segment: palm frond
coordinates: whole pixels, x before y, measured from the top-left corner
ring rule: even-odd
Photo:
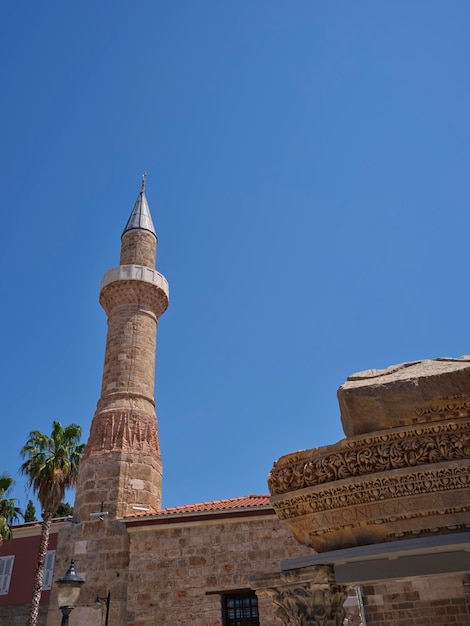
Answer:
[[[25,445],[21,451],[22,456],[25,460],[20,468],[20,472],[27,477],[29,485],[37,495],[39,501],[44,512],[53,512],[64,498],[66,489],[75,485],[78,474],[78,470],[84,447],[80,442],[82,430],[78,424],[71,424],[63,428],[60,422],[54,420],[50,437],[39,431],[32,431]]]
[[[13,478],[7,474],[2,474],[0,477],[0,545],[3,540],[9,540],[11,537],[11,526],[14,522],[19,520],[21,514],[21,510],[15,506],[15,499],[6,497],[8,496],[14,483]]]

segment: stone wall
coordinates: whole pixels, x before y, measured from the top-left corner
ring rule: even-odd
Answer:
[[[104,517],[102,521],[94,517],[90,521],[79,523],[65,523],[60,527],[54,574],[54,582],[65,573],[71,558],[75,560],[75,567],[78,574],[86,580],[82,587],[77,605],[70,615],[70,626],[103,626],[101,611],[93,607],[96,597],[105,598],[109,591],[112,596],[109,624],[115,626],[126,626],[127,614],[126,598],[128,581],[127,576],[129,557],[129,538],[124,523]],[[50,599],[47,626],[57,626],[61,623],[57,597],[58,586],[53,583]]]
[[[30,609],[30,605],[6,607],[0,607],[0,626],[25,626],[28,622],[29,613]],[[37,626],[46,626],[46,620],[48,607],[48,603],[40,603]]]
[[[468,626],[469,618],[464,598],[463,585],[463,576],[436,576],[406,581],[390,582],[363,586],[364,606],[367,626]]]
[[[155,624],[173,626],[220,626],[222,622],[221,594],[232,590],[250,590],[249,578],[257,573],[279,571],[279,564],[281,559],[309,554],[309,549],[297,544],[274,516],[231,518],[185,523],[172,523],[150,526],[130,526],[130,548],[128,602],[128,626]],[[259,598],[260,626],[272,626],[278,623],[274,615],[274,606],[270,598],[263,597]]]

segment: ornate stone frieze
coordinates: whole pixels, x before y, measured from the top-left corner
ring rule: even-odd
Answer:
[[[460,396],[456,397],[450,398],[441,398],[435,399],[430,403],[424,406],[415,409],[415,414],[420,417],[425,417],[429,419],[450,419],[470,415],[470,403],[467,398]]]
[[[442,493],[448,494],[452,491],[466,489],[470,490],[470,463],[462,466],[444,467],[418,471],[392,474],[377,477],[371,480],[347,481],[320,488],[307,490],[301,493],[293,492],[287,496],[271,499],[280,520],[313,512],[330,511],[346,506],[352,506],[372,503],[377,504],[386,500],[395,500],[403,498]]]
[[[333,568],[329,566],[314,566],[270,575],[253,577],[252,584],[258,595],[263,593],[269,595],[276,606],[276,615],[280,623],[287,626],[340,626],[344,623],[345,611],[343,605],[347,596],[347,588],[336,583],[334,576]]]
[[[277,495],[313,486],[370,474],[388,472],[392,470],[466,459],[470,459],[470,420],[465,418],[424,425],[394,429],[345,439],[334,445],[289,454],[276,461],[268,479],[269,488],[272,495]]]
[[[405,533],[420,534],[431,534],[437,532],[450,532],[462,524],[470,526],[470,463],[465,461],[458,463],[446,463],[425,468],[419,467],[379,474],[375,477],[362,477],[335,482],[330,485],[318,485],[298,491],[272,497],[272,503],[279,518],[287,524],[298,540],[320,551],[379,541],[393,540]]]
[[[461,494],[452,496],[451,491],[470,491],[470,465],[446,467],[388,476],[378,477],[372,480],[363,480],[352,483],[348,481],[328,487],[307,490],[301,493],[294,493],[278,498],[272,498],[272,502],[280,519],[286,519],[296,516],[325,511],[331,512],[339,508],[370,504],[374,504],[378,511],[385,501],[411,497],[415,499],[423,495],[429,498],[431,503],[436,501],[432,494],[445,493],[448,503],[452,497],[458,503],[461,499]],[[396,508],[390,508],[389,514],[396,513]],[[344,522],[353,522],[351,518]],[[403,504],[402,510],[407,511]]]

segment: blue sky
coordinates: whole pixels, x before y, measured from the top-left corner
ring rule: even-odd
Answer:
[[[3,3],[0,10],[2,229],[0,293],[2,338],[2,449],[0,470],[16,476],[15,496],[26,506],[24,480],[18,476],[19,451],[33,428],[49,432],[53,419],[81,424],[86,438],[100,390],[107,320],[98,303],[100,277],[119,262],[120,236],[138,193],[142,171],[148,173],[146,193],[159,237],[157,268],[170,283],[170,306],[158,329],[156,399],[164,467],[164,506],[267,492],[266,478],[274,460],[287,452],[334,443],[343,437],[335,390],[353,372],[409,360],[469,354],[468,317],[470,116],[468,2],[299,0],[128,2],[104,0],[100,2]]]

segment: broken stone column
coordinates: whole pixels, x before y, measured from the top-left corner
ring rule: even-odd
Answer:
[[[350,376],[338,391],[343,427],[348,437],[333,445],[295,452],[282,457],[275,463],[268,480],[272,503],[280,520],[287,526],[298,541],[320,552],[433,535],[466,532],[470,526],[470,356],[399,364],[383,370],[371,370]]]

